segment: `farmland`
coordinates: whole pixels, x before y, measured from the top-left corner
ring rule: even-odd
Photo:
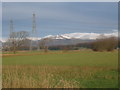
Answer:
[[[47,53],[41,52],[20,52],[15,55],[10,54],[10,55],[7,53],[3,53],[3,73],[3,77],[2,75],[3,81],[3,88],[30,88],[28,87],[35,88],[117,88],[118,80],[118,74],[117,70],[118,64],[118,53],[117,51],[109,52],[94,52],[90,50],[84,50],[82,51],[69,51],[65,52],[59,51],[51,51]]]

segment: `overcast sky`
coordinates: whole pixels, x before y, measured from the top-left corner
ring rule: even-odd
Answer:
[[[87,33],[91,32],[96,33],[110,33],[114,31],[115,30],[119,30],[117,29],[118,27],[118,3],[116,2],[111,2],[96,3],[92,2],[88,3],[89,2],[82,3],[84,2],[75,2],[77,3],[69,2],[46,2],[38,2],[32,3],[34,2],[29,3],[27,2],[19,3],[7,2],[3,2],[2,5],[2,12],[3,18],[2,16],[3,21],[2,26],[3,24],[3,38],[6,37],[8,37],[9,31],[9,21],[12,17],[14,24],[14,30],[17,31],[26,31],[31,32],[32,28],[32,13],[35,12],[36,14],[36,25],[37,33],[39,37],[43,37],[47,35],[53,35],[69,33],[74,33],[78,32],[83,33]]]

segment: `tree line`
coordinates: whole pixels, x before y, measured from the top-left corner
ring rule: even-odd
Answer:
[[[39,42],[39,45],[40,49],[44,51],[44,52],[48,52],[50,50],[61,50],[65,51],[72,50],[80,50],[78,49],[83,48],[92,49],[94,51],[113,51],[115,49],[120,48],[120,39],[119,39],[116,37],[106,37],[102,38],[99,38],[91,42],[79,43],[75,45],[62,45],[50,46],[49,47],[47,43],[52,42],[52,40],[48,38],[41,39]],[[16,32],[12,33],[8,39],[3,45],[3,50],[6,51],[12,51],[15,55],[16,51],[25,50],[29,50],[31,40],[27,38],[29,35],[29,33],[25,31],[19,31],[21,32]],[[33,45],[33,50],[36,50],[37,47]]]

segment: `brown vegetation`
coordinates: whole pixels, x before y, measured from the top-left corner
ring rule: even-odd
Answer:
[[[92,49],[95,51],[112,51],[118,47],[118,42],[116,37],[109,37],[111,38],[106,38],[98,39],[94,42],[92,44]]]
[[[28,87],[35,88],[81,88],[85,86],[82,86],[80,81],[77,80],[80,79],[85,79],[83,80],[98,78],[112,79],[111,75],[109,76],[99,76],[99,75],[94,77],[95,73],[105,71],[113,70],[115,68],[105,67],[89,67],[71,66],[29,66],[25,65],[19,66],[21,65],[11,66],[13,65],[9,66],[5,65],[3,67],[3,72],[2,79],[3,77],[3,82],[2,84],[3,88],[30,88]]]

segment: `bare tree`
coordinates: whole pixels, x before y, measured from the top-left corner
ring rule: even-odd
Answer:
[[[21,31],[19,32],[12,32],[9,39],[8,40],[9,44],[10,43],[11,52],[12,50],[15,55],[17,49],[18,49],[24,44],[26,39],[29,35],[29,33],[25,31]]]
[[[44,52],[48,52],[48,47],[47,43],[52,40],[49,38],[45,38],[40,41],[40,46],[43,50],[44,48]]]
[[[18,49],[22,46],[23,46],[26,41],[26,40],[29,35],[29,33],[25,31],[21,31],[16,33],[17,34],[16,41],[16,46]]]
[[[117,49],[118,43],[117,38],[115,37],[111,37],[107,38],[98,39],[94,42],[92,44],[92,49],[95,51],[105,51],[103,50],[111,51],[115,49],[116,47]]]

